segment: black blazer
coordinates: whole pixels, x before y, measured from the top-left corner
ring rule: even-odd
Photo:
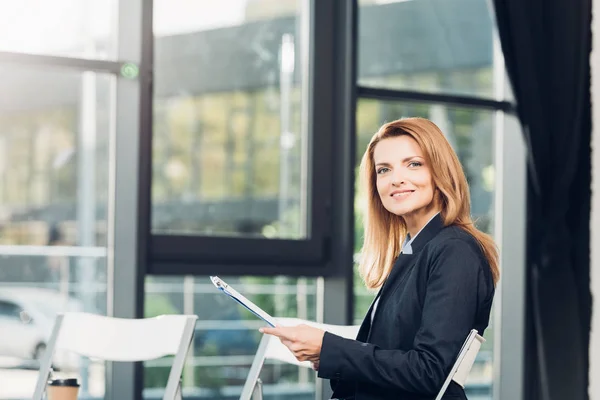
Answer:
[[[411,244],[413,254],[400,254],[389,276],[377,296],[379,300],[372,325],[371,320],[372,304],[361,326],[356,340],[345,339],[327,332],[323,338],[318,377],[330,379],[334,393],[332,398],[357,399],[433,400],[439,391],[471,329],[477,329],[481,336],[488,325],[494,292],[494,285],[489,264],[474,237],[459,227],[453,226],[443,227],[441,216],[437,215],[424,227]],[[463,389],[452,381],[443,399],[466,399]]]

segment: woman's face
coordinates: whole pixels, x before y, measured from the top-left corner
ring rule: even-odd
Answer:
[[[427,165],[423,152],[415,140],[407,134],[381,140],[375,147],[373,156],[375,167],[377,188],[382,204],[389,212],[403,217],[409,228],[416,225],[420,228],[437,210],[433,210],[434,186],[429,164]]]

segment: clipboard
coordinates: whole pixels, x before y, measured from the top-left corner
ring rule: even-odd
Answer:
[[[267,323],[272,327],[276,327],[276,320],[262,309],[246,298],[217,276],[210,276],[212,283],[221,291],[240,304],[248,310]]]

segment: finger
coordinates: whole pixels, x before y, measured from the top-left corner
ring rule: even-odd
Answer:
[[[278,330],[277,328],[273,328],[261,327],[259,330],[260,333],[266,334],[273,335],[277,336]]]
[[[281,333],[281,328],[277,327],[273,328],[274,327],[263,327],[259,329],[259,332],[275,336],[281,337],[282,331]]]
[[[283,339],[289,339],[289,333],[288,329],[281,327],[274,327],[276,328],[268,327],[264,327],[259,329],[259,332],[266,334],[273,335]]]

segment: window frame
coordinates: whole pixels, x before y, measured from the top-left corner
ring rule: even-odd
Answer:
[[[322,20],[328,5],[315,0],[304,0],[300,14],[300,31],[302,35],[303,69],[302,91],[306,99],[307,144],[304,155],[307,180],[306,238],[297,240],[196,235],[161,234],[150,231],[147,238],[149,259],[148,273],[158,275],[178,275],[182,274],[203,275],[227,272],[229,274],[244,275],[248,274],[259,275],[285,273],[292,276],[327,276],[331,258],[330,254],[332,223],[332,169],[331,151],[332,147],[331,132],[333,118],[332,105],[333,89],[328,82],[331,77],[333,28]],[[142,135],[142,160],[144,181],[152,179],[152,156],[151,135]],[[151,191],[144,192],[149,212],[146,216],[151,222]],[[152,118],[152,101],[146,101],[144,119]]]

